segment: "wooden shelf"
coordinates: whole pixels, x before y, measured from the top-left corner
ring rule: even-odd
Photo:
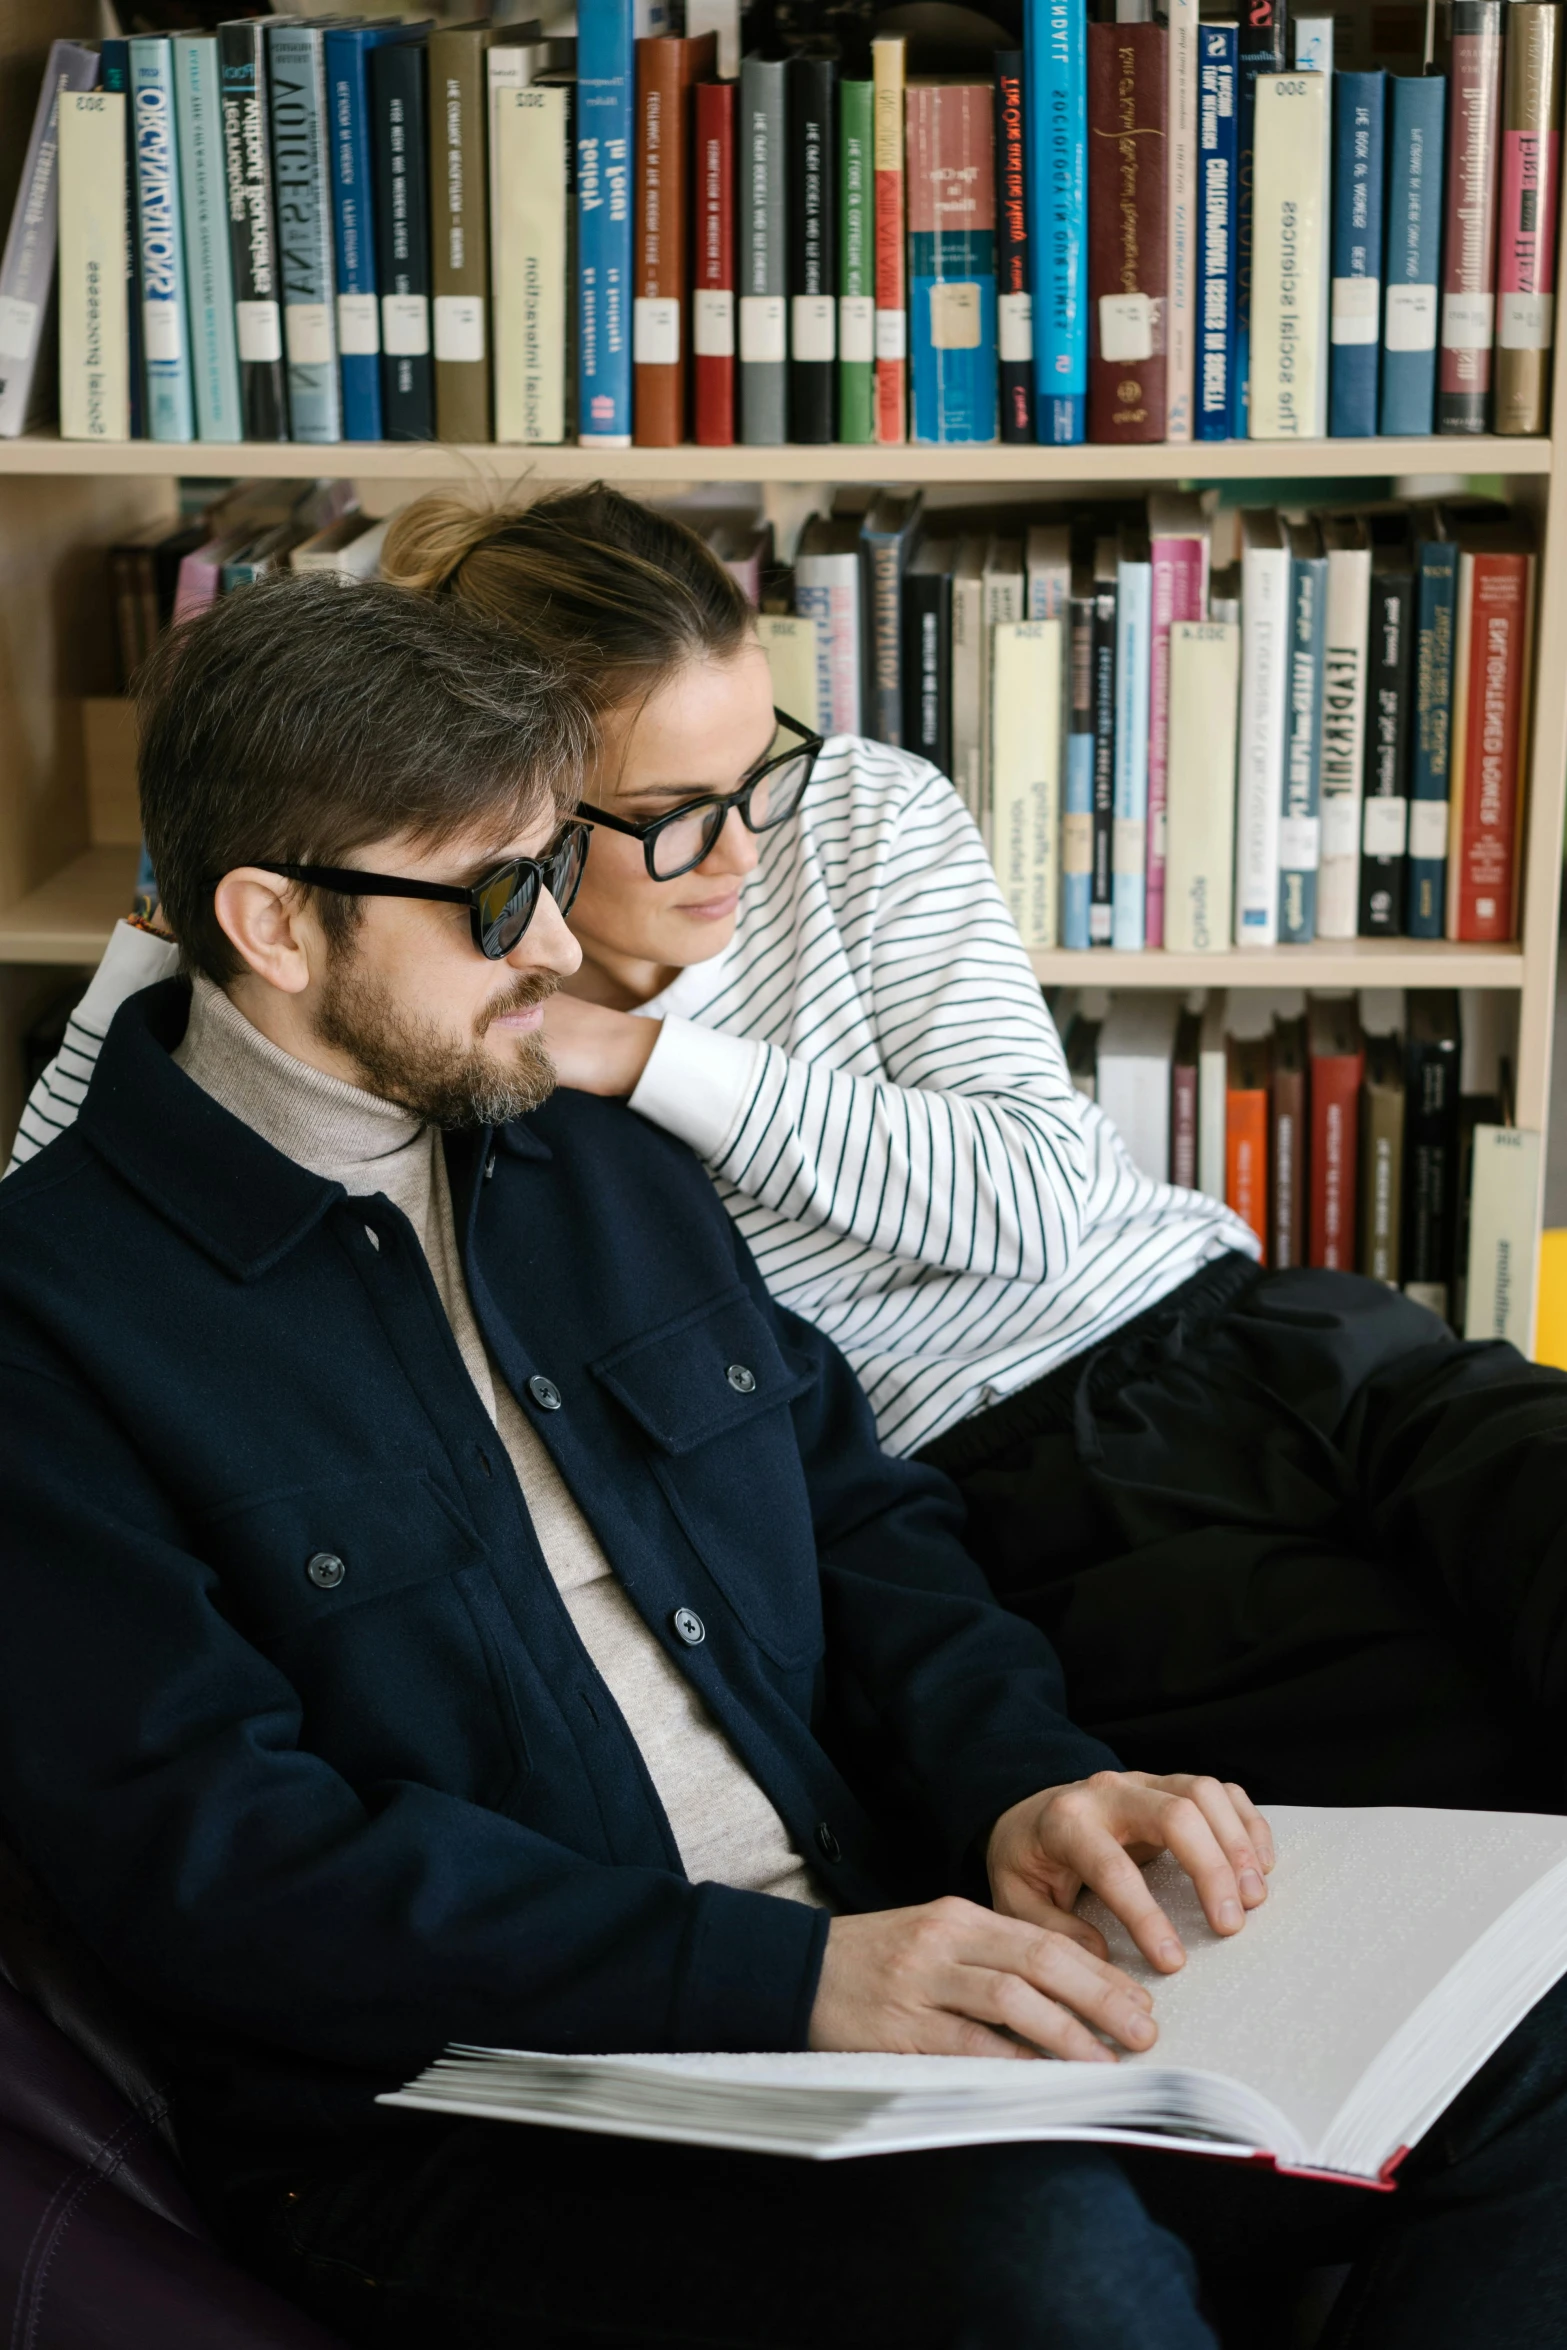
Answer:
[[[1525,959],[1521,946],[1472,946],[1401,939],[1366,939],[1264,949],[1231,949],[1210,953],[1037,950],[1029,958],[1042,984],[1128,989],[1188,989],[1194,987],[1340,988],[1381,987],[1521,989],[1525,982]]]
[[[130,911],[138,851],[124,846],[90,848],[59,870],[39,887],[0,913],[0,964],[95,964],[100,957],[116,919]]]
[[[1095,485],[1427,475],[1549,475],[1553,443],[1539,438],[1461,437],[1057,447],[826,445],[667,449],[420,442],[311,444],[68,442],[43,434],[0,441],[0,476],[305,476],[336,471],[358,479],[453,480],[493,485],[525,478],[558,482],[606,477],[620,483],[715,482]]]

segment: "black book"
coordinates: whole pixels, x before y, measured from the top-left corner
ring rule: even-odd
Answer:
[[[951,661],[953,572],[958,554],[955,540],[928,541],[917,550],[905,576],[903,602],[902,692],[903,696],[902,746],[950,775],[952,754]]]
[[[221,24],[217,33],[229,230],[244,438],[275,443],[289,438],[268,101],[264,27],[258,21]]]
[[[1404,1207],[1401,1267],[1404,1290],[1445,1318],[1449,1315],[1458,1217],[1460,1032],[1457,994],[1450,990],[1410,990],[1405,1049]]]
[[[1408,543],[1373,548],[1368,631],[1368,662],[1360,880],[1359,929],[1362,936],[1395,936],[1403,933],[1406,894],[1408,790],[1410,751],[1412,654],[1415,630],[1415,572]]]
[[[429,328],[431,280],[427,144],[427,44],[420,39],[374,46],[369,55],[377,253],[382,312],[381,373],[384,436],[390,440],[426,440],[435,438],[434,366]]]
[[[1024,63],[1022,52],[998,52],[995,61],[995,158],[997,305],[1001,438],[1007,443],[1031,443],[1034,439],[1033,372],[1029,243],[1026,193]]]
[[[1112,934],[1112,849],[1113,845],[1118,569],[1118,541],[1112,537],[1100,539],[1095,550],[1095,590],[1092,654],[1093,728],[1094,734],[1089,939],[1092,946],[1109,946]]]
[[[825,58],[794,56],[786,66],[788,142],[788,258],[790,297],[789,432],[795,443],[831,443],[835,438],[837,270],[836,182],[837,170],[837,65]]]

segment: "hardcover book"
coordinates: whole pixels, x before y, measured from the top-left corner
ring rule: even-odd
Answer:
[[[1550,354],[1553,346],[1563,49],[1560,5],[1514,0],[1507,10],[1497,271],[1498,299],[1495,363],[1494,429],[1500,434],[1538,434],[1547,430]]]
[[[1112,849],[1112,946],[1121,951],[1140,951],[1147,943],[1146,920],[1152,612],[1152,559],[1147,533],[1136,525],[1122,526],[1117,561],[1117,604],[1114,831]]]
[[[1471,1340],[1506,1340],[1528,1356],[1533,1350],[1541,1144],[1539,1132],[1482,1122],[1473,1130],[1464,1336]]]
[[[1424,436],[1433,431],[1435,418],[1446,84],[1442,76],[1395,76],[1390,79],[1386,224],[1386,276],[1379,428],[1384,435]]]
[[[1091,946],[1090,909],[1093,860],[1094,732],[1094,600],[1092,574],[1084,567],[1074,570],[1069,608],[1069,716],[1062,790],[1061,868],[1062,872],[1061,940],[1064,947],[1081,952]]]
[[[693,436],[700,446],[733,445],[736,431],[735,235],[736,83],[708,79],[699,83],[694,94],[694,144],[693,181],[695,201],[694,282],[692,301]]]
[[[1279,940],[1288,944],[1308,944],[1316,937],[1321,833],[1320,797],[1327,563],[1318,523],[1309,520],[1284,526],[1290,554],[1290,623],[1289,678],[1279,834]]]
[[[1271,1076],[1271,1046],[1268,1038],[1230,1037],[1227,1047],[1226,1145],[1225,1204],[1251,1228],[1262,1247],[1262,1262],[1267,1263],[1270,1234],[1268,1187],[1268,1137]]]
[[[972,818],[983,827],[984,751],[988,728],[987,705],[990,693],[989,640],[984,614],[984,568],[986,541],[977,533],[959,539],[952,583],[952,763],[949,774]]]
[[[862,677],[864,665],[862,618],[862,557],[860,528],[853,520],[815,516],[807,523],[798,544],[794,568],[794,593],[797,613],[817,620],[820,667],[817,694],[823,729],[828,734],[862,733]]]
[[[1324,939],[1349,940],[1358,934],[1362,786],[1365,736],[1371,565],[1370,533],[1364,518],[1354,514],[1325,517],[1321,529],[1327,561],[1320,772],[1321,841],[1316,934]]]
[[[486,190],[493,184],[488,150],[491,115],[489,60],[497,41],[532,51],[539,42],[535,24],[502,28],[480,24],[432,28],[428,41],[431,330],[436,434],[441,440],[464,444],[488,441],[494,428],[490,385],[493,337],[491,298],[491,222]]]
[[[634,43],[637,30],[633,0],[598,0],[582,13],[577,46],[577,434],[582,443],[618,447],[632,445],[632,362],[633,196],[635,72]]]
[[[797,55],[788,62],[789,179],[790,211],[788,240],[790,301],[789,433],[794,442],[829,443],[836,437],[837,304],[837,67],[830,59]]]
[[[952,765],[951,660],[952,575],[957,553],[955,541],[930,539],[914,552],[905,572],[902,621],[904,641],[902,649],[903,747],[948,774]]]
[[[1148,515],[1152,570],[1148,771],[1147,942],[1153,948],[1164,945],[1167,839],[1166,802],[1170,731],[1170,643],[1173,624],[1200,621],[1207,612],[1210,531],[1199,497],[1161,491],[1149,498]]]
[[[393,440],[429,440],[435,437],[434,365],[430,321],[430,216],[428,172],[427,43],[420,38],[375,47],[369,58],[376,182],[377,261],[381,293],[381,388],[385,438]]]
[[[189,441],[195,437],[194,383],[191,365],[185,261],[180,218],[178,140],[171,44],[166,36],[137,36],[130,43],[137,226],[142,275],[144,380],[148,438],[157,441]]]
[[[1170,633],[1169,682],[1168,850],[1165,878],[1165,946],[1179,952],[1222,952],[1229,944],[1234,858],[1236,745],[1240,672],[1240,627],[1230,624],[1197,620],[1174,623]]]
[[[123,173],[125,200],[125,304],[127,328],[126,366],[129,406],[129,438],[145,437],[145,389],[139,243],[136,231],[134,132],[128,38],[108,38],[100,42],[98,84],[104,91],[122,96],[125,101],[125,151]]]
[[[1200,28],[1198,179],[1199,237],[1195,433],[1199,440],[1224,440],[1233,434],[1234,400],[1237,186],[1237,76],[1238,34],[1236,26],[1203,24]]]
[[[1238,946],[1274,946],[1279,937],[1281,791],[1292,669],[1291,552],[1278,514],[1259,508],[1242,514],[1243,630],[1237,800],[1235,942]]]
[[[179,152],[179,186],[185,245],[196,422],[200,439],[232,443],[242,438],[242,431],[232,275],[228,231],[220,83],[215,35],[174,35],[172,45]]]
[[[1167,173],[1167,35],[1161,26],[1147,22],[1090,25],[1088,37],[1090,298],[1089,438],[1098,443],[1162,442],[1166,431],[1166,305],[1168,292]]]
[[[1181,1006],[1178,997],[1162,991],[1131,990],[1115,994],[1099,1032],[1097,1062],[1097,1101],[1118,1130],[1134,1166],[1157,1183],[1170,1180],[1171,1071]]]
[[[1416,583],[1414,671],[1414,713],[1410,782],[1406,923],[1409,936],[1417,938],[1442,938],[1446,916],[1453,675],[1456,615],[1457,552],[1436,509],[1418,506],[1411,515]]]
[[[866,681],[862,707],[864,732],[897,748],[902,741],[902,679],[901,675],[903,583],[920,517],[921,494],[880,491],[874,498],[861,527],[863,578],[862,603]]]
[[[1450,794],[1447,936],[1466,943],[1497,943],[1516,936],[1525,717],[1528,709],[1533,619],[1535,555],[1527,523],[1461,525],[1459,535]]]
[[[368,65],[368,48],[383,41],[408,37],[403,27],[331,27],[325,33],[323,57],[331,132],[331,177],[336,293],[336,320],[345,440],[379,440],[384,437],[380,379],[380,307],[377,269],[372,120]]]
[[[787,438],[788,378],[787,130],[786,65],[750,55],[743,61],[740,90],[740,439],[750,445],[781,445]]]
[[[1255,161],[1255,100],[1258,78],[1282,73],[1290,64],[1287,17],[1288,0],[1248,0],[1241,22],[1238,52],[1237,116],[1238,196],[1236,248],[1233,436],[1244,439],[1248,432],[1251,309],[1253,280],[1253,209]]]
[[[1010,51],[997,54],[995,90],[995,159],[997,234],[997,325],[1001,437],[1005,443],[1031,443],[1034,438],[1032,309],[1026,169],[1026,141],[1023,52]]]
[[[1460,1027],[1456,994],[1450,990],[1411,990],[1405,1044],[1404,1196],[1401,1268],[1405,1292],[1445,1319],[1449,1309],[1457,1215]]]
[[[129,436],[128,323],[124,258],[126,237],[126,99],[123,93],[63,91],[58,95],[58,275],[60,438],[115,442]],[[127,679],[138,663],[125,663]]]
[[[907,90],[909,293],[913,386],[913,440],[946,444],[993,442],[997,436],[996,245],[991,88],[989,84],[912,82]]]
[[[875,441],[875,256],[874,83],[867,79],[845,78],[839,83],[838,210],[839,223],[837,368],[838,438],[847,444],[863,444]]]
[[[1197,1187],[1199,1120],[1199,1067],[1201,1016],[1188,1005],[1181,1014],[1176,1033],[1171,1076],[1171,1113],[1170,1182],[1189,1191]]]
[[[1495,261],[1502,49],[1503,0],[1453,0],[1443,281],[1436,427],[1440,433],[1483,433],[1488,425],[1495,316]]]
[[[872,42],[874,207],[876,440],[883,445],[901,445],[907,437],[908,345],[906,228],[906,40],[901,36],[877,36]]]
[[[567,260],[569,249],[569,95],[562,87],[535,84],[498,87],[492,94],[495,206],[492,234],[496,297],[494,342],[496,438],[502,442],[560,443],[567,430]]]
[[[1358,1269],[1368,1277],[1399,1287],[1403,1189],[1404,1061],[1402,1045],[1396,1035],[1367,1035],[1366,1070],[1361,1099],[1360,1146],[1360,1245]]]
[[[1051,257],[1049,267],[1038,268],[1032,324],[1035,361],[1035,410],[1037,439],[1049,445],[1076,445],[1085,439],[1088,381],[1088,235],[1087,0],[1025,0],[1026,126],[1029,194],[1037,253]]]
[[[17,437],[38,419],[42,404],[53,396],[57,381],[48,365],[40,366],[55,288],[58,241],[57,121],[61,92],[90,90],[98,83],[99,59],[92,50],[71,41],[50,44],[0,266],[0,437]]]
[[[1412,662],[1415,627],[1415,574],[1407,536],[1400,542],[1373,546],[1368,620],[1367,715],[1365,737],[1359,931],[1365,936],[1397,936],[1404,928],[1410,748],[1413,715]]]
[[[1167,171],[1166,218],[1168,242],[1166,335],[1167,351],[1166,389],[1167,437],[1172,442],[1189,442],[1194,436],[1194,399],[1199,237],[1197,143],[1199,0],[1167,0]]]
[[[1096,543],[1094,560],[1093,691],[1093,787],[1089,916],[1091,945],[1109,947],[1112,941],[1114,901],[1113,861],[1117,767],[1116,748],[1119,560],[1116,538],[1107,536]]]
[[[1272,1041],[1270,1104],[1270,1266],[1277,1271],[1300,1266],[1306,1262],[1307,1202],[1307,1043],[1305,1018],[1277,1018]]]
[[[1330,78],[1317,73],[1259,77],[1255,90],[1248,429],[1253,439],[1298,440],[1319,437],[1328,359],[1327,322],[1323,298],[1323,264],[1327,246],[1328,220],[1324,141]]]
[[[280,281],[291,437],[297,442],[334,443],[342,440],[342,412],[335,321],[335,280],[330,199],[330,150],[326,109],[322,29],[303,22],[272,20],[266,26],[268,79]]]
[[[1054,619],[999,623],[993,632],[992,785],[992,853],[1001,887],[1025,948],[1053,949],[1058,936],[1060,785],[1064,621]]]
[[[269,118],[265,29],[259,22],[222,24],[217,33],[222,106],[229,231],[244,438],[275,443],[289,436]]]
[[[1353,999],[1316,999],[1309,1006],[1311,1135],[1310,1176],[1309,1261],[1313,1267],[1352,1272],[1356,1269],[1360,1097],[1365,1066],[1365,1050]]]
[[[716,70],[716,37],[711,34],[695,39],[664,35],[636,42],[636,187],[633,256],[633,436],[638,445],[674,447],[685,439],[687,374],[685,320],[689,288],[692,86]]]
[[[1384,153],[1387,74],[1375,71],[1339,73],[1333,87],[1332,263],[1330,398],[1329,431],[1334,437],[1368,437],[1376,434],[1382,312]]]

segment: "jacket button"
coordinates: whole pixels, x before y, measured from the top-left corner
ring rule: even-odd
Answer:
[[[747,1367],[736,1362],[728,1367],[726,1373],[727,1381],[737,1393],[747,1395],[754,1392],[757,1384],[754,1373]]]
[[[496,1170],[497,1156],[492,1153],[487,1159],[484,1170],[484,1176],[486,1180],[493,1179]]]
[[[542,1411],[553,1412],[561,1409],[562,1399],[558,1386],[543,1374],[534,1374],[527,1382],[528,1393]]]
[[[306,1565],[307,1578],[318,1588],[324,1590],[334,1589],[342,1583],[346,1574],[346,1564],[340,1556],[324,1551],[312,1555]]]
[[[681,1607],[674,1612],[672,1620],[674,1629],[682,1642],[693,1647],[702,1643],[706,1638],[704,1622],[694,1611],[686,1607]]]
[[[842,1852],[838,1840],[830,1826],[825,1820],[817,1824],[815,1831],[815,1841],[824,1858],[830,1862],[838,1862],[842,1857]]]

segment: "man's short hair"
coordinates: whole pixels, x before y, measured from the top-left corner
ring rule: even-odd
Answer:
[[[556,667],[483,618],[387,584],[286,577],[241,588],[165,639],[139,683],[141,809],[145,838],[164,908],[189,965],[223,985],[243,967],[214,913],[213,887],[227,870],[255,861],[345,865],[369,842],[404,833],[423,850],[481,828],[501,845],[577,795],[592,736],[583,698]],[[319,907],[334,938],[351,929],[363,901],[322,898]]]

